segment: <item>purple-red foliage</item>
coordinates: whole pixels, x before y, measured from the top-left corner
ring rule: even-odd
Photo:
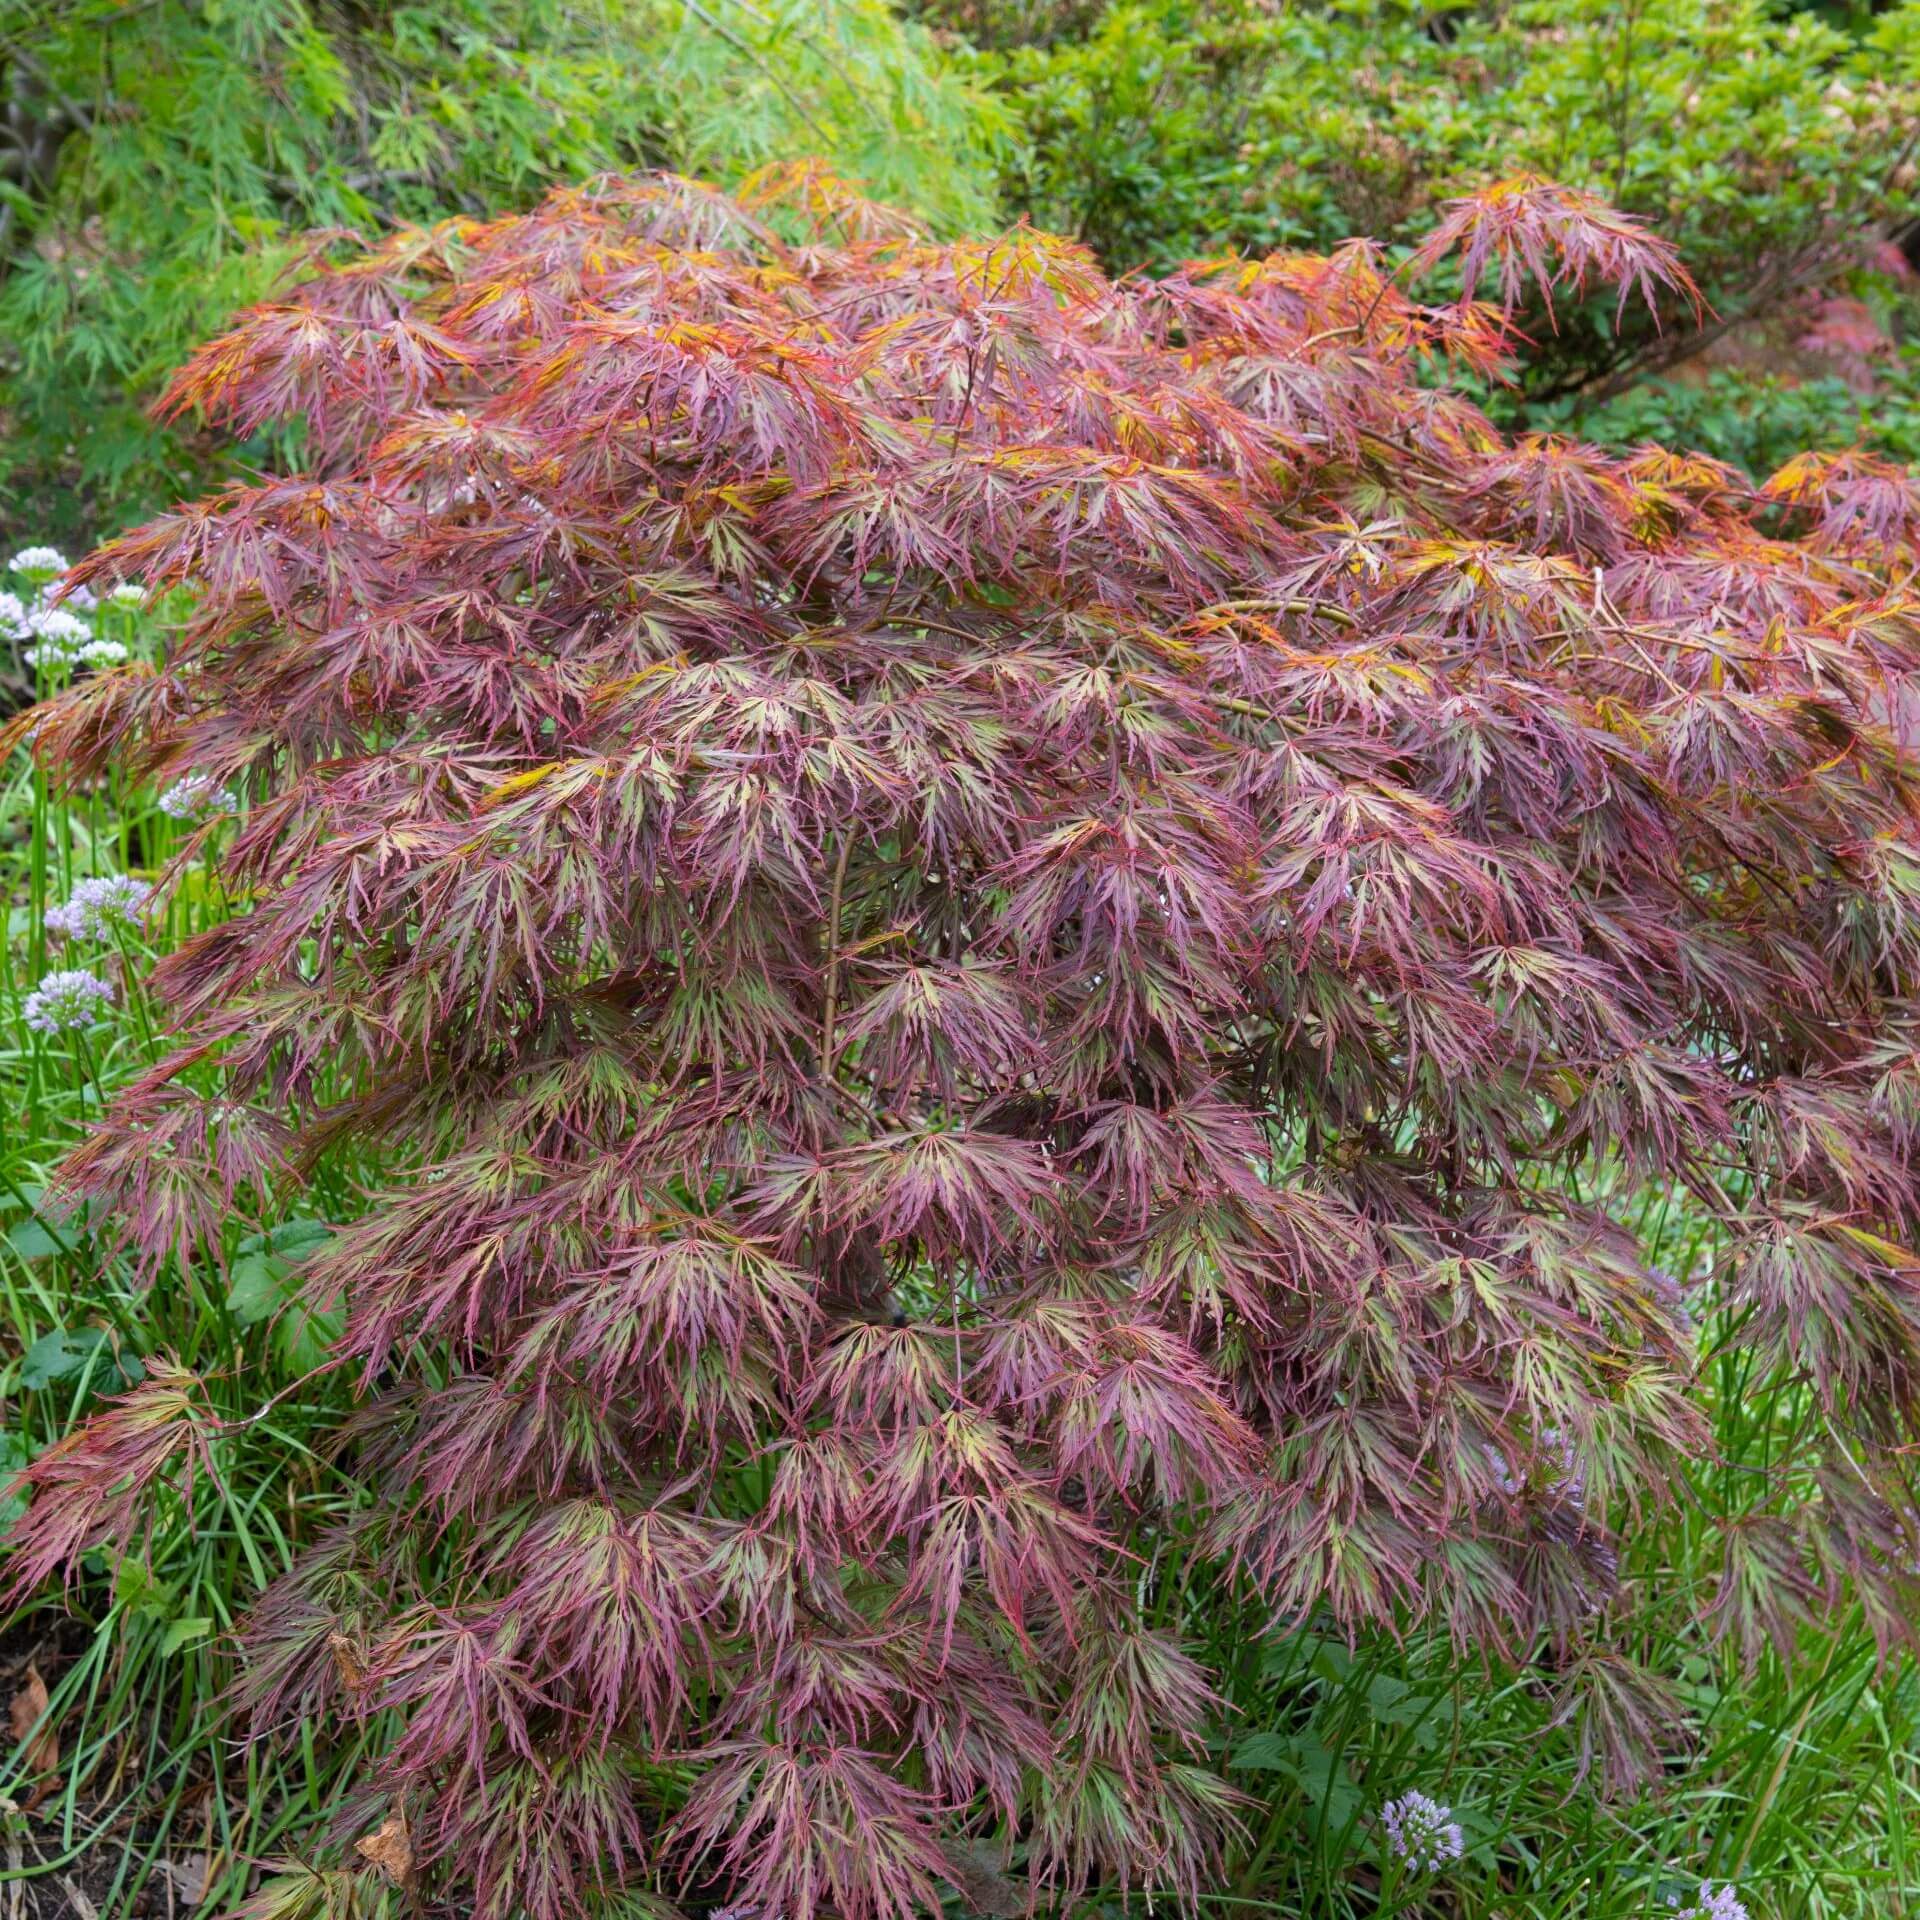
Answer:
[[[8,1572],[17,1590],[28,1590],[61,1571],[71,1577],[84,1553],[104,1547],[125,1551],[140,1544],[159,1487],[174,1486],[186,1495],[193,1473],[212,1469],[207,1440],[215,1422],[198,1399],[195,1376],[164,1355],[144,1362],[146,1378],[89,1422],[71,1432],[37,1457],[26,1480],[37,1493],[29,1510],[9,1531],[14,1556]]]
[[[250,1633],[258,1726],[393,1715],[382,1786],[419,1885],[481,1914],[567,1920],[603,1889],[681,1884],[791,1920],[908,1916],[1003,1843],[1041,1886],[1203,1882],[1232,1803],[1203,1762],[1216,1698],[1160,1603],[1158,1546],[1214,1555],[1216,1588],[1357,1626],[1425,1614],[1500,1648],[1556,1636],[1581,1745],[1630,1786],[1666,1695],[1605,1643],[1615,1523],[1659,1502],[1702,1437],[1680,1294],[1592,1200],[1595,1175],[1676,1184],[1724,1230],[1732,1337],[1812,1397],[1777,1525],[1730,1545],[1726,1632],[1789,1632],[1753,1545],[1860,1584],[1889,1637],[1918,1617],[1907,1467],[1919,1428],[1919,844],[1913,803],[1916,499],[1907,476],[1859,457],[1803,465],[1760,496],[1711,461],[1503,437],[1423,366],[1497,367],[1515,336],[1474,285],[1681,285],[1670,256],[1632,223],[1533,181],[1456,213],[1468,299],[1418,307],[1365,245],[1112,285],[1080,248],[1035,232],[940,246],[804,168],[734,201],[677,178],[604,181],[503,221],[404,233],[252,312],[180,374],[169,402],[244,429],[303,415],[312,472],[230,490],[111,543],[78,576],[196,585],[200,611],[168,667],[100,674],[38,715],[36,752],[76,773],[133,754],[251,796],[220,865],[244,912],[162,964],[182,1052],[130,1095],[69,1172],[157,1262],[206,1229],[242,1182],[280,1183],[342,1143],[393,1170],[314,1266],[368,1389],[352,1440],[375,1503],[265,1597]],[[37,1472],[26,1575],[98,1539],[159,1440],[121,1409]]]

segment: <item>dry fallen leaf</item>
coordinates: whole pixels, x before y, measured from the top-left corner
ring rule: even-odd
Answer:
[[[411,1879],[413,1860],[409,1831],[403,1815],[396,1813],[389,1815],[375,1833],[356,1842],[356,1852],[380,1869],[396,1887],[405,1887]]]
[[[20,1687],[11,1700],[9,1712],[10,1734],[16,1745],[32,1739],[24,1757],[29,1776],[52,1773],[58,1767],[60,1756],[58,1733],[52,1725],[41,1726],[37,1735],[33,1731],[47,1712],[49,1697],[47,1686],[36,1664],[29,1664]]]
[[[342,1684],[350,1692],[358,1692],[365,1684],[366,1676],[364,1663],[356,1642],[346,1634],[335,1631],[329,1634],[327,1642]]]
[[[209,1875],[210,1859],[205,1852],[193,1852],[157,1863],[171,1884],[172,1893],[180,1903],[190,1908],[198,1906],[205,1897]]]
[[[77,1920],[100,1920],[99,1910],[74,1879],[61,1874],[58,1878],[58,1884],[66,1895],[71,1910]]]
[[[985,1920],[1013,1920],[1032,1911],[1032,1903],[1026,1892],[1006,1875],[996,1850],[975,1840],[947,1844],[943,1849],[947,1881],[960,1893],[971,1911]]]

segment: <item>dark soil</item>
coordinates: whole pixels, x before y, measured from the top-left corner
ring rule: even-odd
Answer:
[[[141,1821],[138,1794],[128,1806],[129,1781],[123,1777],[110,1787],[111,1807],[82,1793],[68,1828],[58,1728],[42,1732],[29,1744],[38,1754],[20,1754],[20,1741],[31,1732],[43,1696],[36,1689],[54,1685],[62,1668],[84,1648],[91,1635],[81,1623],[38,1617],[0,1634],[0,1701],[7,1704],[13,1754],[0,1789],[0,1920],[175,1920],[196,1910],[207,1878],[207,1854],[194,1849],[176,1816],[173,1848],[148,1864],[155,1835],[152,1823]],[[103,1772],[103,1789],[114,1771],[110,1762]]]

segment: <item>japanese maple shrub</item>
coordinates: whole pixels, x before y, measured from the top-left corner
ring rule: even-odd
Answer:
[[[1006,1868],[1040,1889],[1206,1887],[1234,1810],[1207,1757],[1215,1696],[1187,1650],[1165,1560],[1207,1554],[1256,1619],[1446,1620],[1464,1643],[1539,1645],[1600,1788],[1642,1778],[1667,1697],[1607,1636],[1616,1528],[1656,1509],[1700,1436],[1687,1305],[1600,1202],[1664,1182],[1719,1223],[1718,1323],[1768,1391],[1802,1401],[1768,1506],[1730,1533],[1716,1625],[1757,1649],[1824,1590],[1860,1596],[1890,1641],[1920,1617],[1911,1468],[1920,1382],[1915,714],[1918,501],[1903,474],[1860,456],[1803,460],[1758,494],[1711,461],[1500,437],[1432,369],[1496,370],[1518,344],[1482,290],[1689,297],[1667,249],[1589,198],[1525,179],[1460,205],[1399,272],[1374,250],[1198,263],[1160,284],[1108,282],[1079,248],[1035,232],[941,246],[809,167],[728,198],[675,177],[604,181],[502,222],[403,232],[250,313],[180,374],[171,398],[239,431],[303,417],[312,471],[223,492],[106,546],[75,577],[195,585],[200,609],[170,662],[104,672],[34,713],[34,752],[74,777],[116,761],[237,797],[193,842],[243,909],[160,966],[179,1051],[114,1105],[64,1175],[150,1266],[202,1259],[231,1209],[263,1207],[327,1154],[384,1171],[307,1271],[365,1396],[344,1448],[367,1499],[263,1598],[248,1627],[245,1702],[258,1735],[384,1729],[380,1778],[323,1860],[262,1896],[273,1913],[344,1912],[353,1874],[452,1912],[558,1920],[612,1901],[691,1896],[797,1920],[906,1916]],[[139,1532],[178,1474],[219,1470],[220,1435],[187,1375],[166,1367],[33,1468],[12,1567],[23,1587]],[[1465,300],[1418,305],[1419,272],[1451,253]]]

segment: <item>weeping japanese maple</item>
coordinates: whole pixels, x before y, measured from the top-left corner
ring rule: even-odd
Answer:
[[[77,578],[194,584],[199,611],[167,667],[106,672],[36,714],[35,752],[71,774],[128,762],[244,795],[243,817],[198,837],[242,911],[162,965],[179,1053],[119,1101],[65,1173],[150,1264],[196,1259],[236,1200],[284,1194],[327,1153],[386,1171],[310,1267],[365,1396],[345,1453],[370,1498],[265,1596],[248,1629],[247,1706],[260,1733],[388,1726],[377,1793],[340,1835],[340,1867],[403,1881],[435,1909],[558,1920],[604,1901],[680,1893],[795,1920],[908,1916],[996,1862],[1048,1889],[1205,1884],[1232,1807],[1207,1758],[1216,1702],[1181,1627],[1209,1583],[1277,1620],[1445,1618],[1464,1643],[1540,1643],[1615,1775],[1662,1697],[1606,1640],[1616,1525],[1658,1502],[1700,1440],[1686,1304],[1599,1200],[1665,1183],[1719,1224],[1727,1338],[1811,1406],[1771,1524],[1728,1538],[1727,1631],[1790,1632],[1790,1597],[1846,1581],[1892,1638],[1919,1616],[1910,1472],[1920,1365],[1914,674],[1920,504],[1905,475],[1858,455],[1800,462],[1761,493],[1706,460],[1503,437],[1434,370],[1499,371],[1521,300],[1688,297],[1658,241],[1584,197],[1521,180],[1465,204],[1401,273],[1367,244],[1112,284],[1076,246],[1033,232],[944,246],[807,167],[726,197],[674,177],[602,181],[514,218],[399,234],[250,313],[179,375],[171,399],[237,430],[303,418],[312,471],[225,492],[108,545]],[[137,1493],[213,1444],[172,1373],[34,1473],[18,1577],[137,1530]],[[1407,289],[1453,248],[1470,297],[1425,307]]]

